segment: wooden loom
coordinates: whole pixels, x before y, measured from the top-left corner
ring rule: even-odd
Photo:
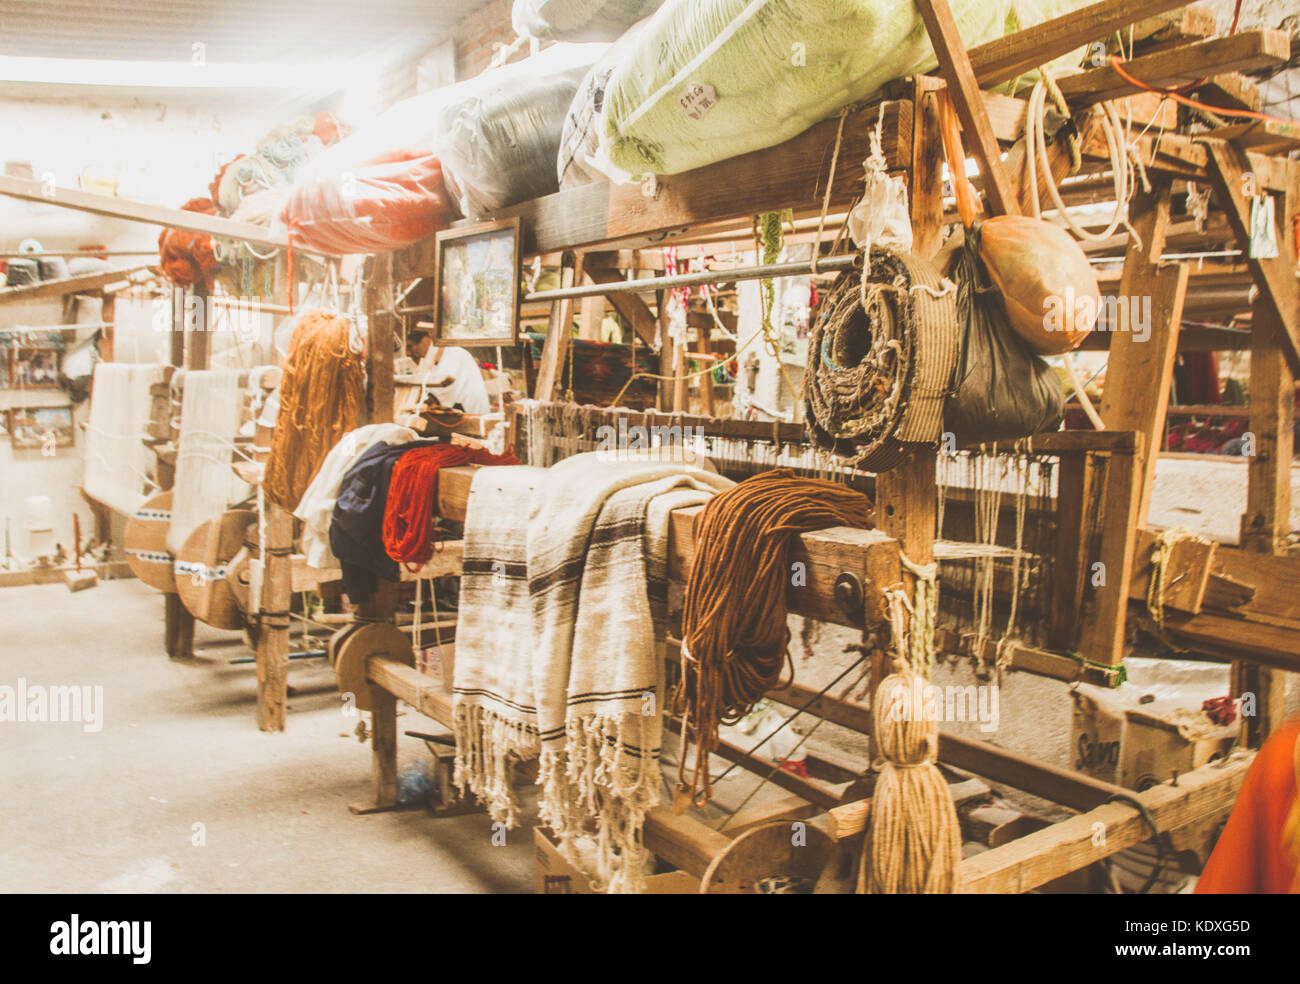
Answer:
[[[1270,125],[1233,127],[1206,137],[1161,133],[1138,140],[1153,191],[1136,196],[1130,215],[1142,241],[1127,248],[1120,292],[1154,297],[1156,330],[1145,351],[1123,335],[1111,339],[1112,383],[1102,410],[1108,430],[1039,435],[1031,449],[1060,458],[1061,478],[1056,508],[1059,546],[1068,573],[1053,595],[1052,633],[1067,652],[1014,648],[1012,667],[1064,679],[1113,681],[1122,663],[1130,602],[1143,597],[1152,535],[1143,530],[1189,276],[1186,265],[1164,263],[1173,182],[1205,183],[1226,193],[1233,233],[1243,243],[1246,214],[1239,178],[1249,169],[1261,189],[1283,197],[1283,215],[1300,211],[1300,165],[1265,152],[1300,145],[1300,134]],[[1261,681],[1259,665],[1300,668],[1300,611],[1267,580],[1295,584],[1300,563],[1282,554],[1288,513],[1292,374],[1300,364],[1300,300],[1294,280],[1295,245],[1286,236],[1282,260],[1248,264],[1262,294],[1255,313],[1252,423],[1267,449],[1250,463],[1250,504],[1241,547],[1177,552],[1171,562],[1185,587],[1164,597],[1168,632],[1240,659],[1240,679]],[[949,88],[981,169],[984,189],[995,211],[1018,212],[1025,192],[1016,185],[1024,154],[1000,160],[1000,145],[1016,143],[1024,124],[1024,102],[980,91],[1132,22],[1182,5],[1109,1],[965,53],[943,3],[920,0],[945,78],[917,78],[895,86],[884,101],[848,114],[831,203],[849,205],[868,130],[883,111],[888,167],[908,176],[917,252],[934,254],[945,218],[936,176],[942,154],[934,123],[936,92]],[[836,121],[827,121],[785,144],[638,187],[597,184],[522,203],[497,216],[522,218],[527,254],[577,253],[564,282],[605,282],[614,259],[670,237],[677,243],[737,235],[755,212],[790,207],[798,220],[816,214],[821,174],[836,138]],[[1028,892],[1147,839],[1151,832],[1138,810],[1113,798],[1128,791],[986,745],[941,736],[940,761],[1080,811],[1076,816],[962,862],[966,892]],[[835,604],[834,582],[847,573],[861,585],[868,619],[878,618],[881,589],[910,579],[898,564],[900,551],[919,564],[934,559],[936,483],[934,455],[920,452],[898,470],[874,477],[880,533],[829,530],[803,536],[800,550],[818,576],[789,604],[797,615],[863,627]],[[659,808],[646,821],[645,842],[662,860],[697,878],[754,821],[814,817],[838,839],[852,838],[863,830],[870,802],[837,800],[822,784],[776,771],[770,779],[796,796],[720,833],[694,817]],[[373,711],[374,800],[357,811],[392,808],[396,801],[397,700],[449,726],[453,703],[445,685],[388,653],[364,658]],[[1135,795],[1157,826],[1205,856],[1211,828],[1230,810],[1252,756],[1244,752]],[[1290,48],[1277,32],[1250,33],[1170,48],[1131,62],[1131,72],[1159,86],[1215,75],[1214,86],[1240,92],[1231,72],[1285,62]],[[772,698],[870,734],[870,708],[796,686]],[[557,301],[534,395],[549,400],[564,360],[574,302]],[[1138,93],[1104,66],[1062,83],[1075,108]],[[430,275],[433,244],[423,243],[372,263],[372,286]],[[375,418],[384,420],[390,370],[373,353],[391,350],[392,319],[370,305]],[[461,518],[471,470],[451,468],[440,475],[439,514]],[[1088,489],[1096,489],[1106,518],[1095,557],[1079,534]],[[691,547],[686,514],[675,517],[671,576],[683,579]],[[647,307],[622,297],[618,305],[641,335],[658,323]],[[382,593],[362,609],[366,618],[392,618],[393,595]],[[1089,591],[1084,574],[1098,560],[1110,571],[1106,586]],[[768,765],[725,743],[719,753],[765,773]],[[1084,128],[1084,160],[1100,161],[1105,150]],[[684,387],[671,392],[673,410],[685,410]],[[1054,164],[1064,165],[1064,147],[1053,145]],[[1093,836],[1098,822],[1108,833],[1102,844]],[[1167,18],[1163,27],[1178,31],[1183,22]],[[1270,576],[1249,574],[1261,562]],[[1163,110],[1146,100],[1148,115]]]
[[[1053,631],[1079,631],[1077,650],[1102,680],[1121,665],[1130,601],[1142,595],[1145,517],[1189,277],[1186,265],[1160,261],[1171,235],[1170,200],[1175,183],[1194,182],[1219,189],[1233,235],[1242,242],[1249,211],[1241,193],[1243,173],[1250,172],[1261,190],[1281,197],[1284,216],[1300,211],[1300,165],[1271,153],[1300,144],[1295,132],[1265,124],[1226,127],[1207,137],[1155,132],[1137,142],[1153,187],[1133,200],[1132,220],[1143,241],[1128,248],[1119,292],[1154,297],[1158,323],[1145,350],[1121,334],[1110,339],[1112,375],[1103,411],[1107,432],[1042,435],[1034,447],[1061,458],[1058,528],[1073,574],[1053,599]],[[1296,287],[1294,243],[1284,235],[1282,258],[1246,264],[1260,292],[1252,328],[1252,426],[1262,450],[1250,463],[1249,503],[1241,545],[1172,560],[1189,588],[1168,596],[1166,628],[1173,636],[1239,659],[1239,689],[1267,693],[1267,666],[1300,668],[1300,617],[1288,586],[1300,583],[1300,564],[1286,554],[1293,380],[1300,363],[1300,289]],[[920,0],[945,78],[919,78],[894,86],[884,101],[849,113],[831,200],[837,208],[850,204],[870,128],[883,107],[888,166],[907,175],[918,253],[935,252],[945,218],[936,176],[943,156],[934,126],[936,93],[945,86],[954,97],[994,211],[1016,211],[1025,192],[1016,185],[1024,154],[1001,163],[999,149],[1018,140],[1024,125],[1024,101],[980,91],[1137,20],[1183,5],[1111,0],[965,53],[941,4]],[[738,235],[755,212],[790,207],[799,221],[815,215],[837,125],[828,120],[785,144],[640,187],[599,184],[551,195],[501,212],[521,219],[529,255],[578,252],[573,275],[599,282],[622,255],[670,238],[677,243]],[[988,746],[945,739],[941,760],[1081,811],[1081,815],[963,862],[968,891],[1027,891],[1148,838],[1140,813],[1123,803],[1104,804],[1116,789]],[[824,569],[816,601],[794,603],[791,610],[846,625],[827,588],[841,572],[857,576],[868,599],[907,576],[897,566],[898,550],[921,564],[934,558],[936,485],[934,456],[922,454],[875,482],[883,535],[866,542],[829,530],[804,537],[808,557]],[[1285,62],[1290,50],[1277,32],[1261,31],[1167,48],[1129,63],[1132,73],[1155,85],[1179,84],[1208,75],[1224,93],[1241,92],[1231,73]],[[442,685],[390,655],[374,655],[365,666],[374,702],[375,807],[395,804],[397,698],[446,724],[451,698]],[[370,261],[368,364],[373,421],[392,419],[392,346],[395,318],[379,301],[382,286],[432,274],[432,241]],[[1241,756],[1137,795],[1162,830],[1198,827],[1223,817],[1235,797],[1250,758]],[[661,858],[698,877],[730,840],[693,819],[660,809],[646,825],[646,842]],[[268,619],[258,643],[258,723],[267,730],[283,728],[289,627]],[[261,610],[285,612],[294,583],[289,514],[270,506]],[[1061,83],[1073,109],[1137,93],[1103,66]],[[862,830],[863,803],[828,803],[824,791],[791,777],[804,806],[828,815],[838,836]],[[1103,459],[1106,526],[1097,557],[1086,556],[1075,531]],[[1071,680],[1083,674],[1079,661],[1059,652],[1018,649],[1013,666]],[[469,471],[454,468],[442,474],[439,509],[447,517],[462,515]],[[549,336],[536,391],[550,398],[569,335],[560,329]],[[814,709],[828,719],[869,733],[869,708],[821,698]],[[644,303],[628,294],[619,300],[640,334],[659,325]],[[365,619],[393,618],[396,593],[388,586],[360,609]],[[1108,586],[1089,592],[1083,573],[1094,559],[1108,565]],[[1105,159],[1105,146],[1084,128],[1083,156],[1090,163]],[[554,325],[568,325],[573,304],[558,303]],[[1104,848],[1090,842],[1094,822],[1107,825]],[[688,546],[674,550],[674,576],[681,578]],[[673,407],[684,410],[684,388],[673,388]],[[794,690],[785,696],[800,706],[812,693]]]

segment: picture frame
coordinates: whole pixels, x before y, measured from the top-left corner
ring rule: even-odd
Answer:
[[[518,216],[510,219],[478,223],[439,231],[436,236],[435,307],[433,344],[441,346],[503,346],[516,344],[520,295],[521,225]]]
[[[7,384],[10,389],[58,389],[63,352],[55,348],[38,346],[17,346],[10,350]]]
[[[48,407],[14,407],[8,411],[8,430],[12,448],[16,450],[28,450],[72,447],[75,443],[75,424],[71,405]]]

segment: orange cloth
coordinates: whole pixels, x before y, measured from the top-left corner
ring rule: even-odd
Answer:
[[[1197,894],[1284,894],[1300,889],[1300,857],[1296,857],[1295,830],[1290,829],[1290,844],[1283,836],[1297,804],[1296,747],[1300,737],[1300,718],[1286,723],[1272,734],[1259,751],[1247,774],[1233,811],[1196,887]]]

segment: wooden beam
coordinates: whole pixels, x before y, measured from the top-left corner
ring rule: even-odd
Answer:
[[[1200,613],[1210,579],[1217,550],[1216,543],[1197,540],[1181,540],[1175,542],[1165,563],[1165,589],[1162,601],[1164,609],[1194,614]],[[1135,550],[1133,574],[1130,580],[1129,600],[1145,603],[1152,575],[1150,559],[1156,543],[1156,534],[1143,528],[1139,532]]]
[[[1241,517],[1240,542],[1245,549],[1272,555],[1284,551],[1290,539],[1292,498],[1291,465],[1294,455],[1295,379],[1279,341],[1284,333],[1272,308],[1260,298],[1254,308],[1249,384],[1250,402],[1250,431],[1254,439],[1254,454],[1249,458],[1246,513]]]
[[[1153,837],[1153,830],[1141,813],[1124,802],[1103,805],[961,862],[961,890],[966,893],[1022,894]],[[1157,829],[1167,831],[1226,815],[1232,808],[1254,755],[1240,755],[1223,762],[1212,763],[1178,778],[1176,786],[1165,783],[1132,795],[1143,803]]]
[[[943,220],[943,183],[934,177],[941,173],[944,160],[944,150],[940,132],[938,102],[942,84],[940,80],[926,76],[919,76],[913,80],[913,133],[911,166],[908,172],[910,209],[914,220],[913,253],[927,259],[933,258],[942,244]]]
[[[1294,232],[1287,226],[1291,215],[1283,214],[1282,229],[1274,228],[1279,248],[1277,258],[1265,259],[1247,257],[1246,261],[1258,286],[1261,300],[1268,305],[1273,316],[1271,322],[1293,375],[1300,375],[1300,286],[1295,275]],[[1262,188],[1251,159],[1244,150],[1219,140],[1206,140],[1210,170],[1232,228],[1243,250],[1250,241],[1250,203],[1245,192],[1253,190],[1258,193]],[[1293,190],[1296,186],[1296,161],[1286,162],[1288,179],[1281,204],[1283,213],[1300,201]],[[1254,174],[1253,182],[1246,179],[1247,174]]]
[[[1139,191],[1130,204],[1130,222],[1137,233],[1126,254],[1119,295],[1124,300],[1129,324],[1112,332],[1107,377],[1100,413],[1108,429],[1142,432],[1146,452],[1139,464],[1141,486],[1135,525],[1145,525],[1154,479],[1156,458],[1163,441],[1164,424],[1188,279],[1186,264],[1164,265],[1159,261],[1165,247],[1172,197],[1170,181],[1156,182],[1151,194]],[[1150,313],[1149,337],[1132,329],[1140,313]]]
[[[968,50],[979,87],[990,88],[1016,78],[1091,42],[1107,38],[1113,32],[1128,25],[1185,5],[1187,0],[1151,0],[1145,3],[1134,0],[1105,0]]]
[[[714,222],[742,220],[746,226],[758,211],[813,207],[819,209],[840,122],[837,116],[817,124],[787,142],[678,175],[660,176],[649,195],[637,184],[598,183],[563,191],[504,209],[492,218],[521,217],[524,234],[524,250],[527,255],[593,247],[603,250],[661,246],[691,229]],[[869,153],[869,137],[880,117],[880,102],[852,111],[844,120],[842,145],[832,187],[831,207],[849,206],[862,189],[862,161]],[[883,149],[889,169],[906,168],[911,160],[911,101],[884,102]],[[397,275],[406,279],[433,268],[433,245],[430,239],[400,252]]]
[[[0,175],[0,194],[23,200],[62,207],[94,214],[232,239],[262,246],[287,247],[287,237],[275,235],[266,227],[215,216],[72,189],[48,186],[42,182]]]
[[[639,338],[648,346],[657,344],[657,332],[655,316],[641,297],[635,294],[619,292],[606,295],[606,300],[628,321]],[[584,268],[586,275],[593,283],[606,284],[620,282],[625,278],[616,268],[588,263]]]
[[[59,297],[76,293],[97,291],[140,270],[148,269],[148,265],[144,264],[118,268],[104,272],[40,282],[32,285],[0,289],[0,303],[27,301],[50,297]]]
[[[1284,31],[1260,30],[1195,43],[1135,58],[1123,64],[1123,71],[1137,80],[1151,87],[1168,88],[1194,83],[1207,76],[1239,71],[1249,72],[1286,65],[1290,57],[1290,38]],[[1060,90],[1074,111],[1099,103],[1145,91],[1123,78],[1111,63],[1101,67],[1058,79]]]
[[[1086,600],[1079,649],[1084,657],[1109,666],[1119,666],[1123,660],[1129,584],[1131,576],[1137,526],[1136,520],[1142,485],[1141,481],[1144,441],[1139,437],[1138,448],[1131,452],[1111,452],[1107,459],[1104,491],[1101,500],[1101,540],[1097,562],[1101,581],[1097,581],[1092,570],[1088,572],[1093,591]]]
[[[560,380],[562,371],[571,342],[574,300],[569,297],[552,303],[551,315],[534,391],[534,399],[549,401],[552,397],[556,383]],[[561,288],[569,288],[582,278],[582,254],[567,254],[561,270]]]
[[[946,94],[952,101],[970,147],[979,166],[992,214],[1020,215],[1018,202],[1009,182],[970,59],[947,0],[916,0],[938,60],[940,73],[947,84]],[[954,180],[963,180],[965,175],[954,175]]]

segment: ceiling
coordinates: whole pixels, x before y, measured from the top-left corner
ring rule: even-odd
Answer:
[[[0,56],[137,61],[192,62],[198,43],[208,63],[272,63],[284,66],[307,65],[366,56],[391,57],[438,44],[462,18],[486,5],[486,0],[224,0],[54,0],[0,0]]]

